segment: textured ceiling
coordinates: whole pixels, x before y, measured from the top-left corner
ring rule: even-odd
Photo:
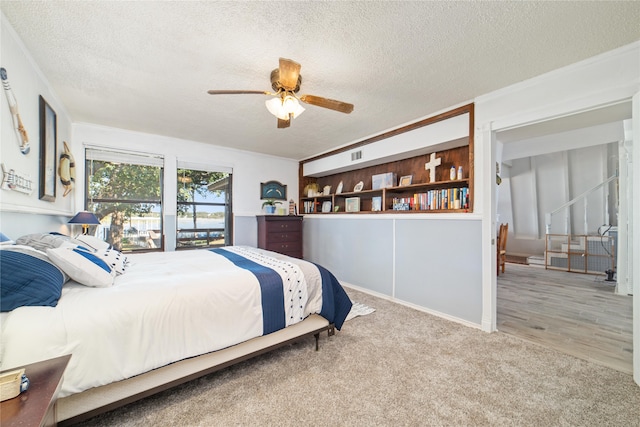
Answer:
[[[351,2],[284,2],[150,1],[140,2],[1,1],[1,9],[50,82],[74,122],[85,122],[181,138],[297,159],[301,159],[350,143],[470,100],[475,97],[635,41],[640,39],[640,2],[517,2]],[[269,76],[281,56],[302,63],[302,87],[299,94],[314,94],[355,104],[355,111],[349,115],[311,106],[286,129],[276,129],[276,120],[265,108],[263,95],[208,96],[207,89],[271,90]]]

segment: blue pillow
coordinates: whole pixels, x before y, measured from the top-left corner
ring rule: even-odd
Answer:
[[[0,250],[0,311],[5,312],[24,306],[56,306],[61,295],[61,290],[65,280],[63,273],[54,265],[44,260],[26,253],[7,250]]]

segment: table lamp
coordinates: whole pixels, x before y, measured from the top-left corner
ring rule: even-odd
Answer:
[[[73,224],[82,224],[83,233],[84,235],[88,234],[89,226],[90,225],[100,224],[100,222],[96,216],[92,212],[82,211],[76,214],[72,219],[67,222]]]

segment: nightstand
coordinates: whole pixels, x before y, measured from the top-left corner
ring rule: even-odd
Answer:
[[[24,426],[57,426],[56,408],[57,396],[61,386],[64,372],[72,355],[66,355],[55,358],[23,366],[25,370],[25,374],[30,382],[29,389],[13,398],[0,403],[0,423],[1,427]]]

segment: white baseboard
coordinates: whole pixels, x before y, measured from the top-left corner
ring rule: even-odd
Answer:
[[[380,293],[348,283],[349,282],[339,281],[343,286],[349,288],[383,299],[420,311],[457,323],[476,329],[482,330],[482,325],[478,324],[443,313],[395,298],[391,296]]]

